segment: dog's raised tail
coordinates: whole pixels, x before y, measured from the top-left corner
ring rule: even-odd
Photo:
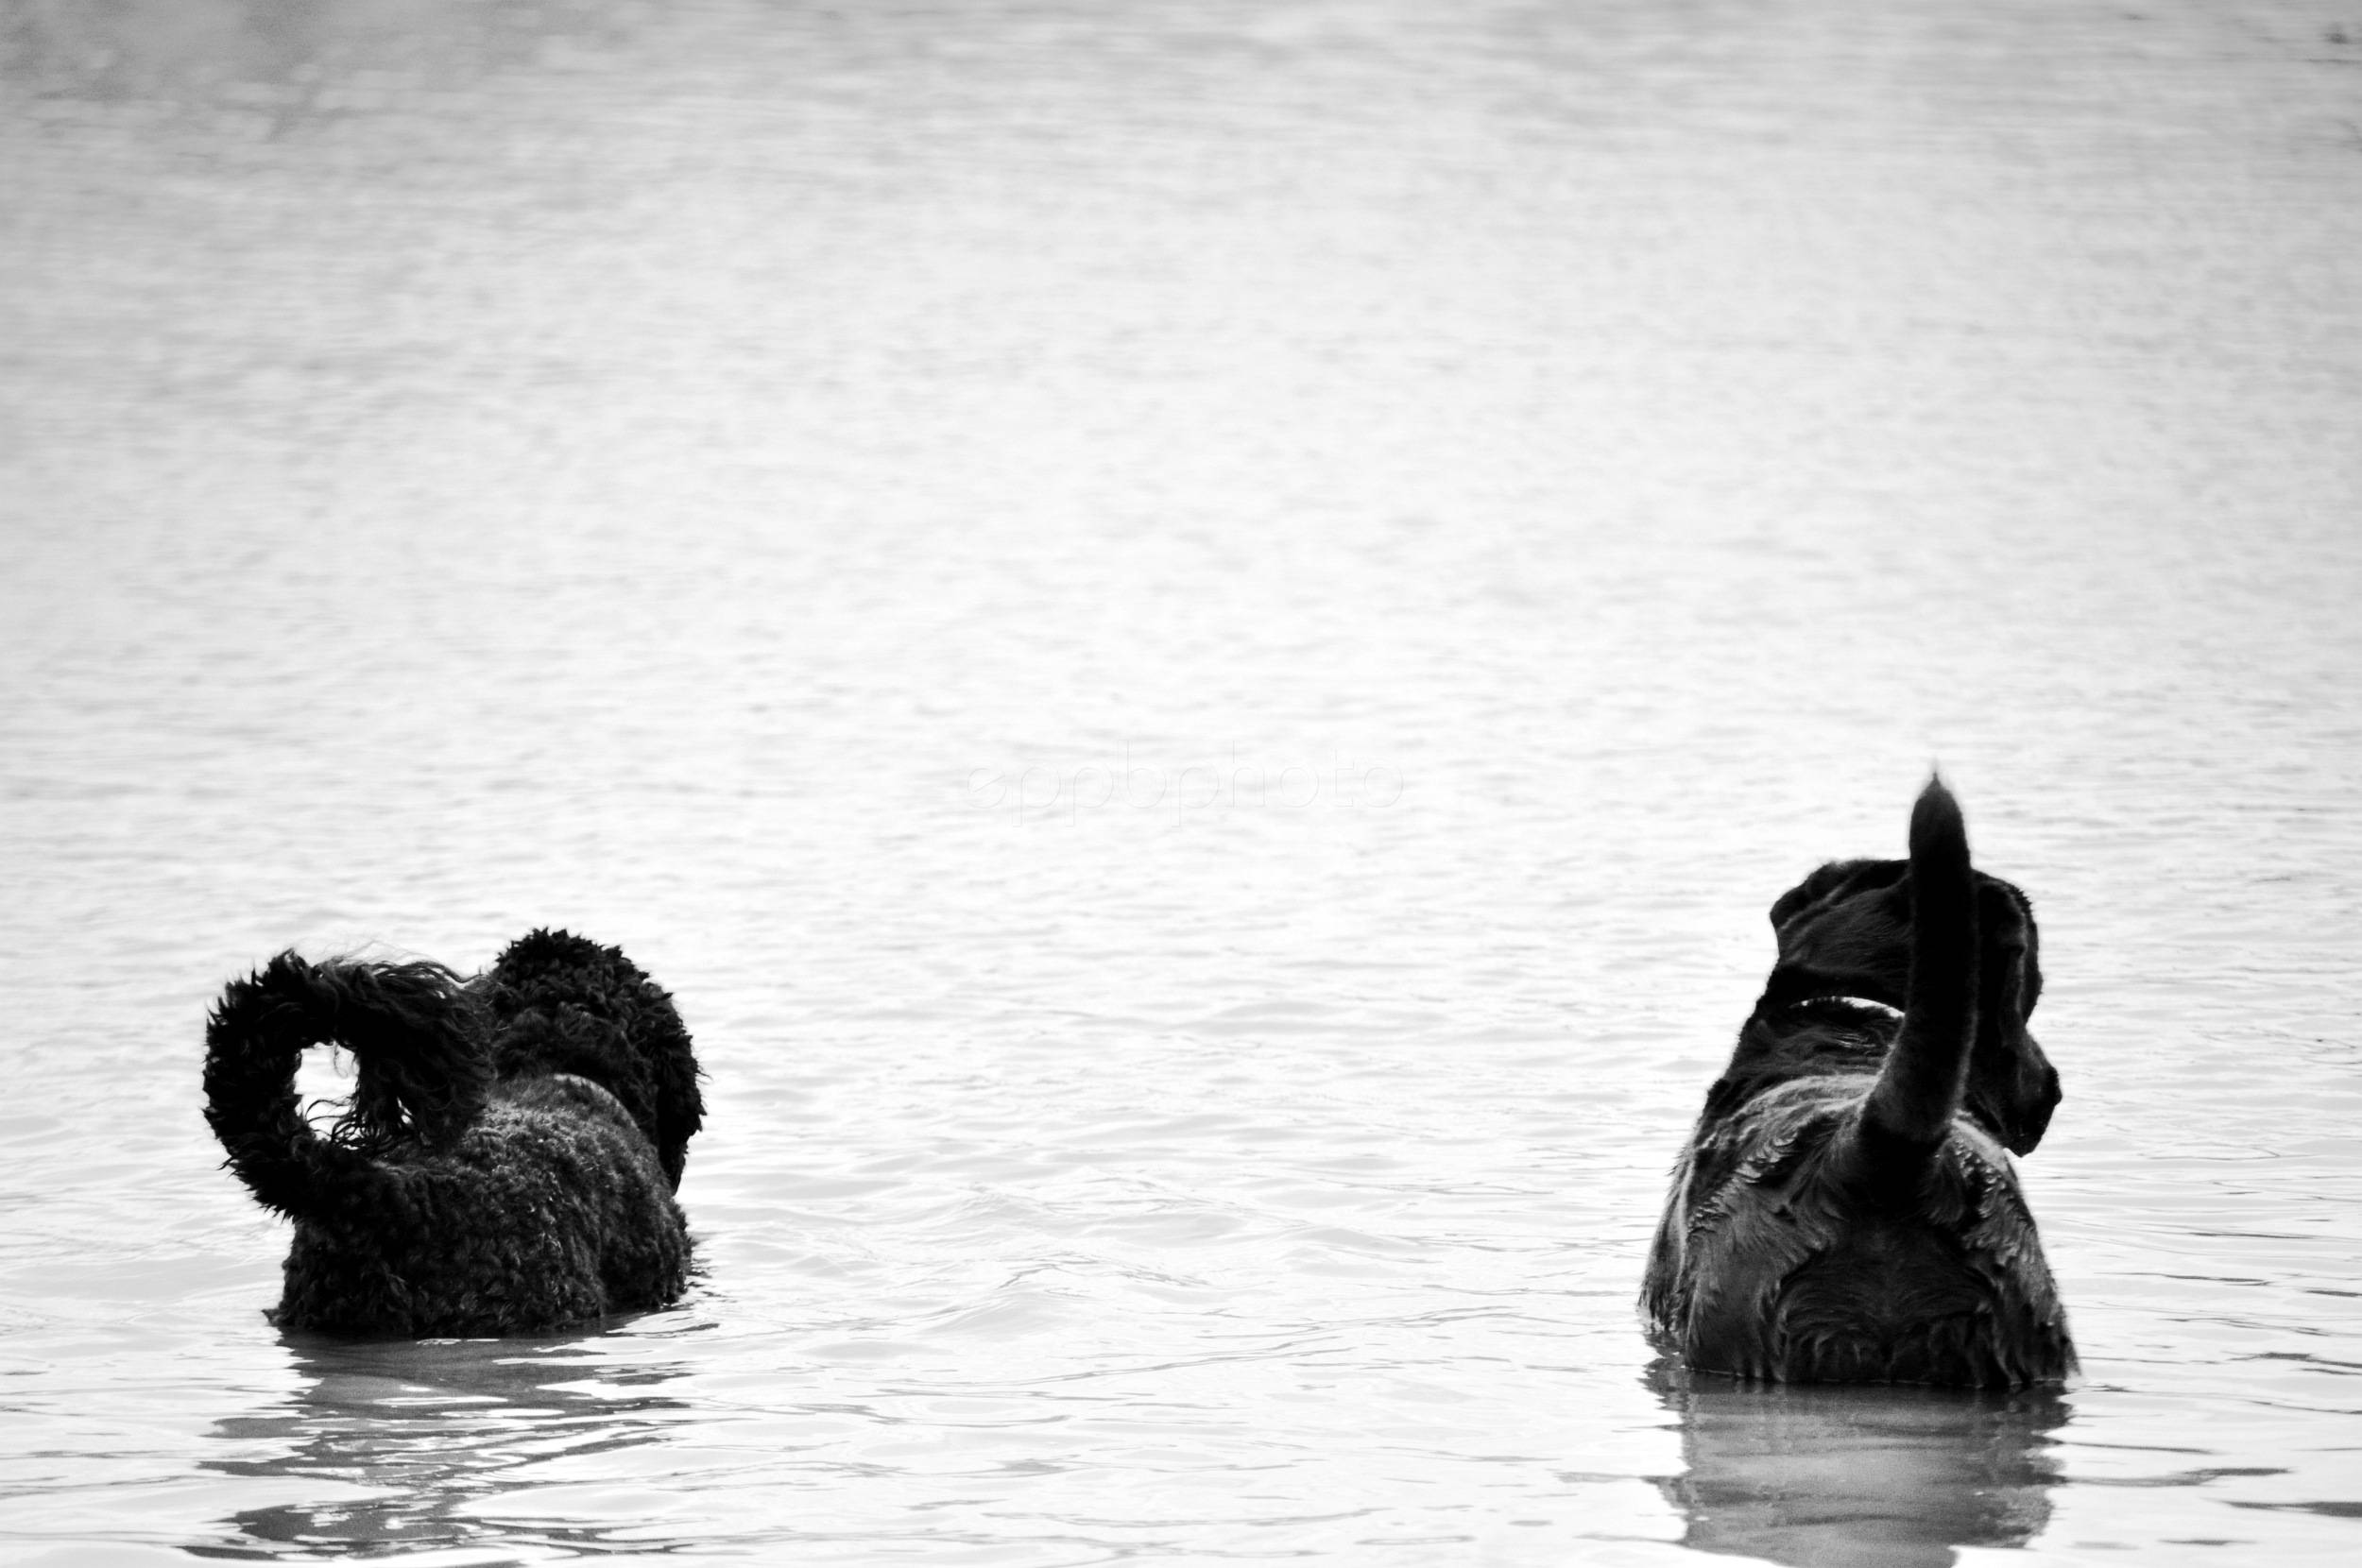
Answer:
[[[1908,871],[1912,914],[1910,973],[1904,1018],[1862,1114],[1862,1147],[1874,1167],[1918,1166],[1943,1144],[1961,1101],[1976,1029],[1977,977],[1977,890],[1962,813],[1939,777],[1931,777],[1915,805],[1910,822]]]
[[[384,1177],[374,1156],[387,1144],[402,1139],[437,1143],[469,1122],[482,1103],[492,1073],[473,1001],[453,972],[429,963],[387,963],[342,960],[315,963],[284,951],[249,977],[231,982],[208,1018],[204,1083],[208,1121],[228,1151],[230,1166],[265,1205],[292,1217],[323,1214]],[[305,1048],[317,1044],[338,1044],[352,1053],[359,1070],[351,1112],[334,1133],[324,1138],[312,1128],[299,1102],[295,1073]]]

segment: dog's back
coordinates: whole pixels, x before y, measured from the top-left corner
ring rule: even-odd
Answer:
[[[1659,1336],[1698,1368],[1785,1381],[1880,1381],[1993,1386],[2058,1381],[2075,1365],[2064,1317],[2003,1142],[2022,1152],[2037,1142],[2057,1098],[2056,1078],[2023,1026],[2039,985],[2030,916],[2017,891],[1973,871],[1958,806],[1932,780],[1913,811],[1910,861],[1828,866],[1774,906],[1782,960],[1682,1158],[1651,1258],[1642,1304]]]
[[[685,1287],[691,1250],[686,1224],[653,1150],[616,1099],[587,1080],[558,1074],[495,1084],[471,1121],[444,1145],[395,1145],[373,1156],[368,1184],[351,1183],[315,1192],[297,1219],[275,1321],[282,1326],[405,1337],[497,1335],[545,1332],[673,1302]]]

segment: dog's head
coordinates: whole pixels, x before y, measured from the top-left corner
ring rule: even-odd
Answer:
[[[1778,942],[1778,958],[1758,1008],[1777,1007],[1820,997],[1859,997],[1899,1009],[1908,1005],[1912,923],[1911,888],[1908,861],[1865,860],[1827,863],[1775,901],[1769,914]],[[2009,882],[1977,871],[1979,950],[1978,1017],[1966,1090],[1967,1106],[2013,1152],[2025,1154],[2037,1146],[2061,1098],[2059,1077],[2026,1025],[2042,991],[2037,928],[2025,895]]]

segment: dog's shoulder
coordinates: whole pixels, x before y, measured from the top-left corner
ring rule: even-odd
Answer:
[[[1803,1163],[1838,1132],[1861,1100],[1862,1082],[1852,1075],[1818,1074],[1766,1084],[1723,1111],[1702,1116],[1685,1155],[1681,1199],[1689,1229],[1710,1223],[1733,1189],[1778,1188],[1787,1185]]]
[[[495,1089],[480,1125],[482,1151],[502,1162],[530,1162],[571,1170],[575,1178],[624,1183],[632,1188],[652,1180],[668,1191],[655,1148],[625,1104],[603,1085],[569,1072],[504,1080]]]
[[[574,1075],[559,1073],[503,1080],[493,1087],[477,1116],[455,1138],[433,1146],[411,1141],[381,1150],[377,1160],[392,1183],[415,1204],[457,1204],[474,1217],[472,1223],[497,1226],[500,1206],[522,1190],[545,1185],[638,1188],[652,1182],[668,1191],[654,1148],[619,1099],[596,1083]]]
[[[1743,1026],[1728,1065],[1707,1092],[1701,1114],[1680,1156],[1652,1266],[1652,1298],[1666,1304],[1695,1262],[1691,1251],[1703,1239],[1765,1206],[1769,1195],[1809,1188],[1818,1157],[1856,1114],[1891,1040],[1898,1016],[1891,1008],[1856,998],[1821,997],[1801,1003],[1760,1006]]]
[[[2029,1250],[2039,1256],[2038,1234],[2011,1153],[1987,1130],[1966,1116],[1957,1118],[1931,1171],[1925,1202],[1933,1221],[1958,1235],[1970,1257],[1994,1260],[2004,1271]]]
[[[580,1075],[560,1072],[503,1082],[495,1097],[521,1114],[584,1118],[611,1125],[638,1135],[638,1128],[625,1105],[607,1088]]]

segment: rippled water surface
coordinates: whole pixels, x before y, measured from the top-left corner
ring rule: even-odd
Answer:
[[[29,1562],[404,1554],[468,1565],[622,1551],[829,1562],[1669,1562],[1702,1551],[1799,1563],[2352,1560],[2362,1548],[2362,5],[1638,4],[1488,0],[763,4],[751,0],[0,0],[0,1556]],[[2026,1176],[2083,1350],[2085,1376],[2055,1397],[1735,1388],[1652,1362],[1632,1303],[1666,1167],[1769,962],[1768,903],[1822,858],[1898,852],[1908,797],[1934,758],[1961,792],[1981,861],[2034,894],[2050,984],[2038,1024],[2069,1098]],[[352,1345],[266,1323],[287,1237],[222,1170],[197,1102],[201,1015],[224,980],[281,947],[415,951],[471,967],[544,921],[623,944],[679,996],[711,1076],[684,1188],[702,1273],[680,1307],[553,1340]]]

